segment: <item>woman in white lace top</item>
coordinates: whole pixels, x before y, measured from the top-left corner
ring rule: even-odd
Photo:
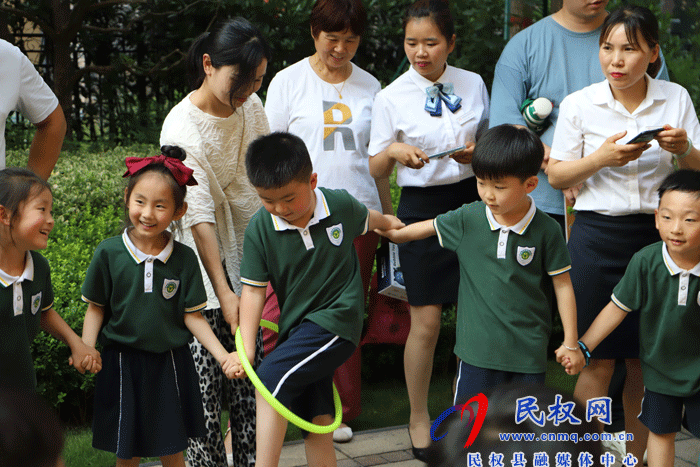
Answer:
[[[188,53],[188,73],[193,91],[172,109],[164,121],[160,138],[161,144],[177,145],[187,152],[187,163],[200,183],[187,193],[188,212],[182,220],[181,241],[195,249],[202,269],[207,295],[207,308],[203,314],[222,343],[229,351],[235,349],[233,333],[237,327],[240,290],[240,263],[245,229],[251,217],[261,206],[258,196],[246,177],[244,158],[248,145],[258,136],[269,133],[269,126],[260,98],[254,93],[260,88],[270,54],[269,47],[260,32],[245,19],[235,18],[224,23],[215,30],[196,39]],[[254,390],[248,379],[227,380],[210,354],[195,340],[190,345],[200,380],[208,437],[189,440],[188,459],[190,467],[221,466],[227,464],[220,426],[222,400],[227,399],[231,417],[231,431],[233,435],[233,466],[255,465],[255,399]],[[261,336],[258,349],[262,348]]]

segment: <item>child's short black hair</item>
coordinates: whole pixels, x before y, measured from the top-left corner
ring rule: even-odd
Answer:
[[[246,167],[248,179],[254,187],[263,189],[278,188],[288,184],[293,181],[308,182],[312,173],[312,163],[305,143],[298,137],[292,134],[284,132],[276,132],[258,138],[249,145],[246,156]]]
[[[544,147],[537,135],[527,128],[504,124],[490,129],[484,133],[476,144],[471,165],[476,177],[483,179],[497,179],[509,176],[514,176],[519,178],[523,181],[530,177],[538,175],[544,156]]]
[[[697,171],[689,169],[681,169],[670,174],[664,179],[658,189],[659,201],[667,191],[677,191],[694,194],[695,198],[700,198],[700,171]]]

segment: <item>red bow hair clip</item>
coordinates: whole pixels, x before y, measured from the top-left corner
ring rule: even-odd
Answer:
[[[181,160],[161,154],[161,155],[142,158],[136,157],[126,157],[125,162],[127,169],[123,176],[124,177],[132,176],[142,169],[152,164],[163,165],[169,170],[174,178],[181,187],[185,185],[192,186],[198,184],[193,175],[193,170],[184,165]]]

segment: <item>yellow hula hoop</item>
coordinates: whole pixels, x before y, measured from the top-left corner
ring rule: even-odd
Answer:
[[[281,415],[286,419],[302,429],[312,433],[322,434],[331,433],[340,426],[342,419],[342,406],[340,396],[334,383],[333,385],[333,395],[335,407],[335,418],[333,423],[329,425],[318,425],[305,420],[295,414],[276,399],[264,385],[253,369],[251,364],[246,355],[239,326],[236,332],[235,337],[236,348],[241,362],[246,373],[255,387],[269,404]],[[269,329],[275,332],[279,331],[278,324],[264,319],[259,323],[263,327]]]

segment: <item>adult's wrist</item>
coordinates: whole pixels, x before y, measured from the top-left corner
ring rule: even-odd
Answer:
[[[683,153],[679,154],[673,154],[673,157],[677,160],[683,159],[689,155],[693,148],[692,141],[690,138],[687,138],[687,148]]]

